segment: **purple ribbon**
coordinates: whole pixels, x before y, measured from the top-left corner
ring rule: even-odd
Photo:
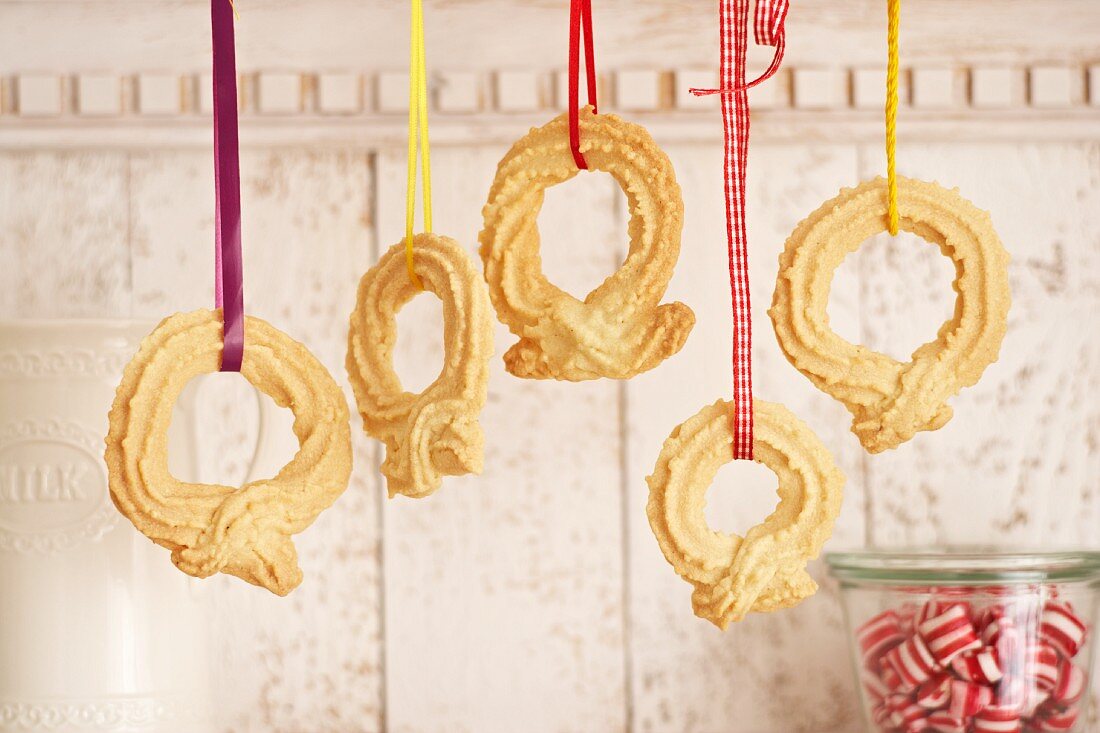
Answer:
[[[238,123],[233,9],[230,0],[211,0],[214,150],[216,203],[215,218],[215,306],[223,310],[223,344],[221,371],[240,371],[244,347],[244,323]]]

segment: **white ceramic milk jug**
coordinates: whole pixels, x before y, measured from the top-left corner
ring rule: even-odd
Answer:
[[[110,502],[102,455],[109,408],[123,369],[154,324],[123,321],[0,321],[0,733],[35,731],[83,731],[201,733],[212,730],[207,618],[201,583],[174,569],[166,553],[137,532]],[[172,416],[172,470],[197,460],[195,411],[186,390]]]

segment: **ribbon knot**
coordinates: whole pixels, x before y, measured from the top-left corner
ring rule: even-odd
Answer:
[[[756,7],[754,19],[754,34],[757,45],[774,47],[783,41],[785,30],[784,26],[789,6],[789,0],[758,0]]]
[[[721,88],[689,88],[690,93],[696,96],[706,96],[716,94],[728,95],[745,92],[771,78],[780,68],[785,49],[785,22],[789,7],[789,0],[758,0],[753,21],[755,42],[759,45],[775,47],[776,51],[768,68],[762,75],[746,84],[743,69],[747,43],[744,39],[745,29],[739,26],[736,30],[736,37],[740,39],[739,50],[741,71],[736,79],[727,79],[724,70]],[[724,26],[722,31],[724,54],[728,43],[734,42],[729,38],[733,30]]]

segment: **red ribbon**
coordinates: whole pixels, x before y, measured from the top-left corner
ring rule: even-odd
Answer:
[[[216,204],[215,217],[215,307],[223,309],[223,347],[221,363],[221,371],[239,371],[243,357],[244,341],[243,276],[242,256],[238,123],[233,9],[230,0],[211,0],[213,79],[213,115]]]
[[[578,169],[587,169],[587,164],[580,150],[579,111],[579,50],[582,25],[584,35],[586,70],[586,85],[588,96],[588,104],[593,108],[593,113],[597,113],[597,97],[592,22],[591,0],[571,0],[570,16],[568,66],[569,124],[569,135],[571,152]]]
[[[745,184],[750,120],[747,90],[773,76],[780,66],[785,48],[784,24],[788,9],[788,0],[757,0],[754,23],[756,44],[774,46],[777,50],[767,71],[754,81],[746,83],[747,32],[750,0],[720,0],[721,86],[717,89],[690,89],[697,96],[720,94],[722,101],[725,161],[724,165],[729,269],[732,298],[733,326],[733,453],[735,459],[753,460],[752,331],[745,207]]]

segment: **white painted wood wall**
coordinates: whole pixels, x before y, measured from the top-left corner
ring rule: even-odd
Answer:
[[[749,619],[723,635],[690,613],[689,589],[664,563],[644,517],[645,477],[671,427],[729,389],[729,320],[717,101],[692,99],[685,88],[712,80],[718,52],[713,2],[596,0],[596,34],[605,105],[648,125],[675,162],[687,208],[681,259],[668,294],[694,308],[699,322],[680,356],[628,383],[559,384],[516,380],[496,365],[483,418],[488,444],[484,476],[451,480],[429,501],[386,500],[377,473],[379,446],[359,434],[353,486],[298,542],[307,580],[288,600],[277,599],[232,580],[212,579],[217,639],[226,654],[215,674],[224,731],[266,731],[772,733],[852,731],[859,727],[836,594],[831,586],[793,611]],[[845,507],[831,547],[987,540],[1034,545],[1100,545],[1100,330],[1093,327],[1100,304],[1100,5],[1093,0],[919,0],[904,7],[900,171],[956,186],[992,216],[1011,254],[1014,306],[1002,360],[958,399],[953,422],[887,455],[867,457],[850,434],[846,412],[786,365],[765,315],[781,245],[794,224],[837,190],[882,171],[883,0],[794,0],[787,71],[758,92],[748,179],[758,394],[782,401],[807,420],[835,453],[849,479]],[[208,6],[203,0],[0,0],[0,317],[158,317],[210,303],[213,194],[209,145]],[[402,0],[239,0],[247,307],[303,340],[341,379],[346,321],[358,276],[403,232],[406,5]],[[430,0],[426,11],[432,75],[436,225],[474,251],[484,195],[507,142],[560,109],[566,2]],[[870,244],[838,274],[830,313],[838,332],[901,357],[929,337],[950,308],[949,265],[930,249],[904,238]],[[547,271],[577,293],[594,285],[621,260],[625,241],[623,199],[608,178],[584,176],[549,193],[542,221]],[[707,515],[721,527],[743,530],[768,510],[773,479],[761,468],[736,466],[722,471]],[[402,313],[399,363],[412,385],[428,381],[439,363],[439,309],[423,298]],[[241,457],[231,450],[203,469],[225,480]],[[498,352],[514,340],[500,327]]]

